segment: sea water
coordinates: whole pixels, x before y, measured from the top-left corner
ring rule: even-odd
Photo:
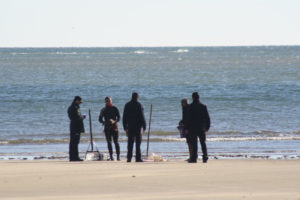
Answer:
[[[110,96],[122,115],[125,103],[130,100],[132,92],[138,92],[144,109],[147,122],[149,123],[150,105],[153,105],[150,135],[150,151],[172,158],[185,158],[189,154],[185,140],[179,138],[177,126],[182,114],[180,102],[181,98],[191,98],[192,92],[199,92],[201,101],[207,105],[211,120],[211,128],[207,135],[207,143],[209,155],[216,158],[242,157],[283,158],[300,158],[300,46],[264,46],[260,47],[178,47],[138,48],[0,48],[0,159],[17,158],[31,159],[39,157],[68,159],[69,121],[66,110],[76,95],[82,96],[81,112],[87,114],[91,108],[92,120],[92,128],[97,147],[100,151],[108,152],[102,126],[98,121],[99,112],[104,105],[104,97]],[[86,134],[82,135],[79,148],[83,156],[89,144],[89,124],[86,118],[85,123]],[[122,157],[126,155],[127,146],[124,131],[120,122],[120,138]],[[142,145],[144,153],[146,148],[147,128]]]

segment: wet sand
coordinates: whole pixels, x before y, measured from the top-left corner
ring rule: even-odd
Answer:
[[[39,199],[46,200],[50,199],[61,200],[78,199],[139,200],[157,199],[168,200],[203,199],[207,200],[218,199],[232,200],[237,199],[268,199],[276,200],[289,199],[300,200],[300,160],[287,160],[237,159],[231,160],[212,160],[205,164],[200,162],[196,164],[189,164],[181,160],[173,160],[166,162],[127,163],[124,161],[119,162],[103,161],[73,162],[50,160],[28,161],[0,161],[0,199],[19,200],[32,200]]]

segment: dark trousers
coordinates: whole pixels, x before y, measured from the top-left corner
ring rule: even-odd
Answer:
[[[191,160],[193,161],[197,161],[198,157],[198,136],[199,138],[203,154],[202,159],[206,159],[208,157],[207,153],[206,140],[206,134],[204,133],[200,133],[198,134],[190,134],[190,138],[191,150]]]
[[[128,144],[127,148],[128,148],[127,156],[127,160],[131,161],[133,152],[133,147],[135,141],[136,147],[136,161],[141,160],[141,152],[140,147],[142,139],[142,135],[139,130],[138,132],[134,131],[135,132],[128,132]]]
[[[112,158],[113,153],[112,144],[112,138],[113,140],[113,141],[115,145],[116,152],[118,157],[120,156],[120,148],[118,140],[119,134],[118,136],[118,131],[115,131],[115,130],[111,128],[107,128],[106,130],[105,128],[105,135],[106,139],[109,152],[109,153]]]
[[[78,145],[80,141],[80,133],[71,133],[70,136],[69,153],[69,160],[77,160],[79,159],[78,146]]]
[[[186,141],[188,146],[189,154],[189,159],[191,159],[192,155],[192,148],[190,134],[186,134]]]

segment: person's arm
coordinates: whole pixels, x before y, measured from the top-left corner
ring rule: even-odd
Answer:
[[[82,122],[85,118],[85,115],[82,115],[80,111],[78,109],[77,111],[77,116],[78,120],[82,120]]]
[[[123,128],[126,133],[128,131],[127,116],[127,103],[124,108],[122,121],[123,125]]]
[[[103,124],[105,124],[104,119],[103,121],[104,114],[104,110],[103,108],[100,112],[100,113],[98,121]]]
[[[72,105],[73,106],[69,107],[68,112],[69,117],[71,121],[80,121],[84,119],[84,118],[81,114],[79,110],[74,106]]]
[[[68,116],[71,121],[73,120],[73,115],[74,115],[72,110],[72,106],[71,105],[68,109],[67,114],[68,112]]]
[[[210,128],[210,117],[207,110],[207,108],[205,105],[205,109],[206,123],[207,121],[206,126],[206,130],[207,132]]]
[[[116,123],[120,121],[120,115],[119,111],[117,107],[115,107],[116,111]]]
[[[183,125],[183,120],[180,120],[178,124],[179,125]]]
[[[141,117],[140,121],[141,119],[143,129],[145,132],[146,128],[146,122],[144,114],[144,110],[142,105],[140,105],[140,110],[141,114],[140,118]]]

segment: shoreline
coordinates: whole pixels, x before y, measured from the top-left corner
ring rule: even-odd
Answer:
[[[251,160],[255,159],[260,160],[300,160],[300,155],[288,155],[290,156],[284,155],[253,155],[241,154],[233,155],[229,154],[225,155],[226,154],[220,155],[209,155],[209,160],[236,160],[234,159],[241,160]],[[67,152],[65,156],[57,156],[49,155],[41,156],[43,155],[37,156],[24,156],[20,155],[12,156],[4,155],[6,156],[0,156],[0,162],[3,161],[17,161],[26,160],[30,161],[39,160],[47,160],[64,161],[68,161],[68,160]],[[170,160],[174,160],[178,161],[188,157],[187,155],[178,156],[174,155],[170,155],[168,156],[161,156],[163,158],[168,161]],[[122,155],[120,160],[126,160],[126,155]],[[104,158],[106,158],[108,153],[104,153]],[[86,156],[80,156],[83,160]],[[106,159],[102,160],[106,162]],[[160,156],[160,154],[156,154],[154,155],[159,155]],[[201,160],[199,156],[199,161]]]
[[[27,161],[0,161],[0,176],[1,174],[0,186],[1,200],[38,199],[53,199],[57,200],[70,199],[105,199],[109,200],[118,199],[127,200],[131,199],[142,200],[159,199],[166,200],[173,199],[177,200],[184,199],[223,199],[227,200],[244,199],[258,199],[262,200],[273,199],[277,200],[286,199],[298,200],[300,197],[299,184],[300,186],[300,160],[269,160],[255,159],[241,160],[235,159],[233,160],[210,160],[205,164],[199,162],[196,164],[191,164],[187,163],[182,160],[171,160],[168,162],[161,162],[127,163],[124,161],[116,162],[107,161],[99,162],[92,161],[84,162],[73,162],[49,160]]]
[[[259,141],[251,142],[253,141],[245,142],[207,142],[207,143],[209,157],[211,160],[218,159],[254,159],[287,160],[299,160],[300,156],[299,141]],[[68,160],[68,151],[69,145],[67,142],[62,144],[49,144],[5,145],[0,145],[0,161],[3,160]],[[152,142],[150,145],[150,154],[154,153],[161,156],[165,159],[187,159],[189,153],[186,142]],[[108,155],[107,144],[106,142],[98,142],[96,145],[98,150],[102,153]],[[79,147],[80,157],[84,159],[89,143],[80,143]],[[120,142],[121,154],[121,158],[126,159],[127,150],[127,143],[124,142]],[[146,155],[146,141],[141,144],[142,155]],[[199,145],[198,148],[199,157],[201,154],[201,150]]]

